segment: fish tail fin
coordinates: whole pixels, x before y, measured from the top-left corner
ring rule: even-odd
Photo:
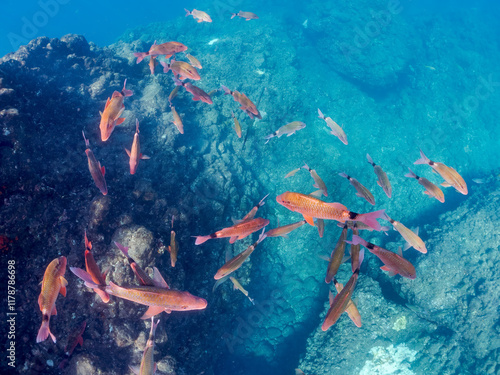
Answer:
[[[225,86],[223,85],[221,85],[221,89],[224,91],[225,95],[229,95],[231,94],[231,90]]]
[[[54,343],[56,343],[56,338],[51,332],[49,326],[49,320],[44,318],[44,319],[40,328],[38,332],[36,342],[39,343],[44,341],[48,338],[49,334]]]
[[[85,135],[83,130],[82,129],[82,134],[87,148],[89,148],[89,143],[88,139],[86,139]]]
[[[267,140],[265,143],[266,145],[269,141],[269,140],[277,135],[277,132],[275,132],[273,133],[268,135],[263,138]]]
[[[369,163],[373,166],[375,166],[375,164],[369,154],[367,152],[366,156]]]
[[[94,288],[93,290],[96,292],[104,303],[108,303],[110,299],[109,295],[104,291],[100,289]]]
[[[123,253],[127,258],[129,257],[128,252],[129,247],[128,249],[128,247],[124,246],[119,243],[115,241],[114,242],[114,243]]]
[[[325,119],[325,117],[322,112],[321,112],[319,108],[318,109],[318,115],[320,116],[317,116],[321,119]]]
[[[172,78],[174,82],[175,85],[178,86],[183,86],[183,84],[177,77],[173,76]]]
[[[409,173],[405,174],[405,177],[408,177],[418,179],[418,177],[409,167],[408,170],[409,168]]]
[[[147,55],[148,57],[148,53],[146,52],[137,52],[139,53],[134,53],[134,56],[138,58],[137,59],[136,64],[139,64]]]
[[[187,10],[189,9],[184,8],[184,9],[186,12],[185,18],[186,17],[192,14],[191,11]]]
[[[266,232],[265,234],[265,229],[264,227],[260,235],[259,236],[257,243],[259,243],[263,241],[267,236]]]
[[[74,274],[79,278],[84,281],[86,286],[93,289],[101,289],[102,287],[94,282],[90,274],[84,270],[79,268],[74,267],[70,267],[70,271]]]
[[[381,226],[377,221],[377,219],[382,218],[384,217],[385,213],[385,209],[381,210],[380,210],[369,213],[364,214],[360,214],[356,219],[356,221],[360,221],[377,231],[381,231]]]
[[[232,19],[236,16],[238,15],[235,13],[231,13],[231,19]]]
[[[310,169],[308,165],[304,162],[304,166],[301,168],[303,168],[309,171]]]
[[[136,121],[136,133],[139,133],[139,122],[137,118]]]
[[[429,164],[430,160],[425,155],[421,149],[420,152],[421,158],[414,162],[414,164]]]
[[[134,93],[130,90],[126,89],[126,85],[127,79],[125,79],[123,88],[121,92],[124,97],[132,96],[133,94]]]
[[[359,261],[357,269],[358,273],[359,271],[359,270],[364,259],[364,256],[365,250],[363,249],[362,248],[359,254]]]
[[[212,238],[216,238],[209,235],[205,235],[207,236],[193,236],[196,238],[195,245],[199,245],[207,241]]]
[[[170,68],[169,64],[168,64],[164,61],[160,61],[160,63],[163,67],[163,72],[166,73],[168,72]]]
[[[346,241],[348,240],[344,241],[349,244],[354,245],[363,244],[363,242],[365,242],[360,236],[352,234],[352,240],[350,241]]]
[[[340,175],[339,176],[349,179],[350,176],[343,172],[338,174]]]

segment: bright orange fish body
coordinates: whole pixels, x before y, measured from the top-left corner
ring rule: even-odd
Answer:
[[[51,315],[57,315],[55,303],[59,293],[66,297],[66,290],[67,282],[64,277],[67,261],[66,257],[62,256],[55,259],[48,265],[43,278],[42,285],[42,289],[38,299],[39,307],[43,315],[42,324],[40,328],[36,339],[37,343],[44,341],[50,335],[54,343],[56,342],[56,338],[50,331],[49,324]]]
[[[255,104],[244,94],[237,91],[232,91],[225,86],[221,85],[221,89],[224,91],[225,95],[232,95],[235,101],[241,104],[240,108],[248,114],[251,119],[255,117],[259,119],[263,119]]]
[[[257,231],[263,228],[269,224],[269,220],[261,218],[255,218],[255,219],[244,221],[206,236],[196,236],[195,246],[203,243],[210,239],[219,238],[230,238],[230,243],[234,243],[236,240],[240,240]]]
[[[107,141],[112,133],[116,125],[119,125],[125,121],[125,118],[120,117],[124,111],[125,107],[123,103],[125,97],[132,96],[134,92],[126,89],[126,79],[123,88],[121,92],[116,91],[113,93],[111,98],[108,98],[104,110],[101,114],[100,128],[102,141]]]
[[[105,179],[105,170],[104,166],[101,166],[90,149],[89,142],[85,137],[83,130],[82,133],[86,144],[86,148],[85,152],[87,156],[88,160],[88,167],[95,184],[99,189],[103,195],[107,195],[107,185]]]
[[[187,46],[186,46],[181,43],[173,41],[160,44],[156,44],[156,40],[148,52],[144,52],[134,53],[134,56],[137,57],[137,64],[141,62],[146,56],[155,57],[160,55],[164,55],[166,59],[170,58],[173,55],[177,53],[182,52],[187,50]]]
[[[293,192],[285,192],[276,198],[277,202],[292,211],[301,213],[308,224],[314,226],[313,218],[335,220],[344,223],[348,220],[353,221],[359,221],[367,225],[373,229],[379,231],[381,230],[381,226],[376,220],[384,215],[385,210],[381,210],[364,214],[360,214],[350,211],[343,205],[339,203],[328,203],[320,200],[309,195]]]
[[[186,62],[182,61],[174,61],[170,63],[166,63],[162,61],[160,64],[164,67],[163,72],[166,73],[170,70],[176,75],[178,75],[178,80],[183,80],[187,78],[194,80],[200,80],[201,78],[195,67]]]
[[[104,273],[101,272],[90,250],[92,249],[92,245],[90,241],[88,241],[86,233],[85,234],[85,248],[86,246],[85,255],[85,261],[86,269],[87,273],[91,276],[94,283],[100,286],[104,286],[106,285],[105,281],[106,277]],[[100,297],[104,303],[108,303],[110,299],[108,294],[102,290],[98,288],[94,289],[94,290]]]
[[[130,174],[135,174],[140,160],[143,159],[149,159],[150,157],[142,154],[140,150],[139,131],[139,123],[136,118],[136,129],[131,150],[125,149],[129,158]]]

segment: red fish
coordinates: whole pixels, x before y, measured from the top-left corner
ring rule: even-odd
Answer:
[[[244,221],[227,228],[225,228],[209,235],[203,236],[196,236],[195,246],[203,243],[210,239],[219,238],[225,238],[230,237],[230,242],[231,244],[238,240],[242,239],[255,232],[263,228],[269,224],[269,220],[261,218],[255,218],[255,219]]]
[[[177,53],[182,52],[187,50],[187,46],[186,46],[181,43],[172,41],[172,42],[163,43],[158,45],[155,41],[148,52],[144,52],[134,53],[134,55],[137,59],[136,64],[140,63],[146,56],[150,56],[154,58],[160,55],[164,55],[166,59],[170,58],[173,55]]]
[[[100,162],[97,161],[93,153],[89,147],[89,141],[85,137],[83,130],[82,133],[85,141],[86,147],[85,153],[86,153],[88,160],[88,167],[95,184],[99,189],[103,195],[107,195],[107,185],[105,179],[105,167],[100,165]]]
[[[197,101],[200,100],[208,104],[213,104],[213,102],[209,94],[208,94],[198,87],[193,85],[189,82],[185,83],[186,82],[182,82],[175,77],[173,77],[176,86],[182,86],[189,92],[193,95],[193,101]]]
[[[232,95],[235,101],[241,104],[240,108],[248,114],[251,119],[255,118],[262,119],[261,115],[256,106],[246,95],[237,91],[232,91],[225,86],[221,85],[221,89],[224,91],[225,95]]]
[[[183,80],[187,78],[194,80],[200,80],[201,78],[195,67],[186,62],[180,61],[175,61],[168,63],[161,61],[160,64],[164,67],[163,72],[166,73],[171,69],[175,76],[176,74],[179,80]]]
[[[101,139],[103,142],[108,140],[114,129],[116,125],[122,124],[126,119],[120,117],[124,111],[125,107],[123,103],[125,97],[132,96],[134,92],[126,89],[126,84],[127,80],[125,79],[123,88],[121,92],[114,91],[111,98],[108,98],[104,110],[101,114],[100,128],[101,134]]]
[[[352,241],[346,241],[347,243],[356,244],[354,245],[360,244],[367,248],[370,252],[377,256],[385,265],[380,268],[385,271],[388,271],[390,276],[395,276],[393,275],[399,274],[404,277],[411,279],[416,279],[416,272],[414,266],[407,260],[402,257],[402,254],[399,255],[368,242],[363,239],[359,236],[353,235]]]
[[[57,315],[55,303],[59,293],[66,297],[66,287],[68,283],[64,277],[67,261],[66,257],[62,256],[55,259],[47,266],[42,283],[42,289],[38,299],[38,304],[43,316],[42,323],[37,336],[36,342],[38,343],[44,341],[50,335],[54,343],[56,343],[56,337],[50,332],[49,324],[51,315]]]
[[[383,217],[385,209],[365,214],[360,214],[350,211],[343,205],[339,203],[327,203],[320,200],[309,195],[293,192],[285,192],[276,198],[277,202],[292,211],[301,213],[308,224],[314,226],[313,218],[335,220],[343,223],[346,221],[359,221],[380,232],[381,227],[376,219]]]
[[[135,174],[137,168],[140,160],[150,159],[150,157],[142,154],[140,150],[139,131],[139,122],[136,118],[136,129],[131,150],[125,149],[129,158],[130,174]]]
[[[100,286],[106,286],[106,273],[101,273],[99,268],[91,252],[92,246],[90,240],[89,242],[85,231],[85,245],[86,249],[85,254],[85,258],[86,270],[92,278],[95,283]],[[108,294],[99,288],[98,288],[94,290],[100,297],[104,303],[108,303],[110,299]]]

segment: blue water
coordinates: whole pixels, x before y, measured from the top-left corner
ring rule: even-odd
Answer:
[[[470,374],[499,373],[498,307],[498,199],[500,168],[500,22],[500,4],[495,1],[370,1],[248,2],[240,0],[197,2],[147,1],[143,2],[54,1],[4,4],[6,17],[0,25],[0,56],[37,37],[59,38],[66,34],[80,34],[99,47],[109,46],[118,57],[97,75],[75,70],[73,79],[44,87],[45,75],[60,73],[42,65],[39,78],[16,87],[16,94],[36,102],[24,111],[32,117],[19,123],[20,135],[5,125],[1,141],[8,171],[5,184],[18,186],[14,192],[2,186],[4,205],[0,213],[18,218],[0,221],[0,234],[23,241],[23,257],[30,248],[44,249],[34,255],[36,269],[19,281],[27,289],[22,352],[18,352],[18,368],[37,366],[39,373],[59,373],[46,361],[60,362],[67,336],[84,317],[89,322],[83,348],[77,348],[64,374],[83,373],[93,366],[108,374],[128,373],[127,366],[140,362],[150,325],[137,319],[144,311],[132,303],[104,305],[67,270],[68,297],[56,300],[59,314],[50,324],[59,341],[33,344],[41,317],[36,302],[44,267],[58,255],[68,256],[68,266],[83,267],[83,229],[88,229],[100,267],[113,266],[108,278],[117,283],[137,283],[112,241],[126,241],[131,248],[145,247],[142,265],[157,266],[173,288],[186,290],[209,301],[205,312],[159,314],[155,359],[160,362],[159,374],[291,375],[298,366],[308,375],[339,374]],[[228,255],[241,252],[257,239],[257,234],[229,246],[227,239],[214,239],[196,247],[192,236],[212,233],[232,224],[231,218],[241,218],[267,193],[269,197],[256,216],[270,219],[269,229],[303,219],[276,202],[276,196],[288,190],[309,194],[315,190],[310,174],[303,169],[287,180],[283,176],[306,163],[316,170],[328,188],[327,202],[340,202],[352,211],[363,213],[381,209],[418,232],[428,247],[427,255],[410,249],[404,255],[417,269],[417,279],[389,278],[374,255],[367,252],[354,297],[364,325],[357,329],[345,314],[325,333],[319,330],[328,309],[328,295],[335,287],[324,282],[327,264],[321,257],[330,256],[341,230],[334,221],[327,221],[323,239],[307,224],[285,238],[268,238],[235,275],[255,302],[255,306],[227,281],[212,293],[213,277]],[[145,52],[155,40],[184,42],[203,65],[197,85],[208,92],[223,85],[246,94],[256,104],[263,117],[259,122],[249,118],[230,97],[215,93],[212,105],[193,101],[183,89],[173,103],[184,119],[184,135],[173,126],[167,96],[174,87],[170,73],[149,74],[148,59],[137,66],[131,52]],[[424,165],[414,165],[421,149],[430,158],[455,168],[468,184],[468,196],[444,187],[445,204],[427,196],[417,181],[404,177],[409,169],[439,185],[443,180]],[[99,113],[113,90],[120,90],[125,79],[135,95],[125,99],[125,121],[105,144],[99,137]],[[104,200],[88,175],[81,130],[85,131],[96,156],[106,168],[109,194]],[[141,161],[136,175],[130,176],[124,147],[130,148],[137,118],[140,122],[142,151],[152,159]],[[7,210],[36,192],[47,218],[36,222],[28,213],[16,215]],[[363,238],[395,252],[405,243],[396,230],[383,233],[361,232]],[[386,172],[394,189],[390,200],[378,185],[373,169],[366,161],[367,152]],[[327,132],[325,122],[317,117],[318,108],[346,130],[348,146]],[[263,138],[291,121],[304,121],[307,126],[293,135],[272,138],[266,145]],[[360,198],[341,172],[346,172],[367,187],[375,197],[375,207]],[[178,264],[171,269],[168,251],[172,214],[180,246]],[[212,16],[213,23],[197,23],[183,8],[204,10]],[[241,10],[256,12],[259,20],[230,19],[229,13]],[[341,266],[336,278],[345,285],[352,275],[350,261]],[[243,129],[243,138],[236,138],[231,112],[235,113]],[[135,225],[144,227],[153,239],[137,234]],[[25,168],[21,173],[6,162],[14,160]],[[3,78],[5,82],[16,82],[16,77]],[[49,91],[52,97],[36,99]],[[24,99],[14,103],[21,108]]]

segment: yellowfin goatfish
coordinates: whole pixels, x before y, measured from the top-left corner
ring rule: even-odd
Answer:
[[[233,288],[236,289],[240,290],[250,301],[253,304],[255,304],[254,301],[249,295],[248,291],[244,289],[242,285],[240,284],[238,280],[231,276],[229,278],[233,284]]]
[[[458,173],[454,168],[446,166],[442,163],[433,161],[427,158],[420,149],[421,158],[417,160],[414,164],[427,164],[431,166],[434,170],[437,173],[446,181],[440,185],[446,187],[452,186],[459,192],[464,195],[468,194],[467,186],[463,178]]]
[[[345,241],[347,237],[347,229],[349,228],[345,225],[338,240],[331,254],[326,274],[325,281],[328,285],[337,273],[340,266],[344,257],[346,244]]]
[[[416,179],[420,185],[421,185],[427,190],[423,192],[429,196],[435,198],[443,204],[445,200],[443,191],[436,185],[431,182],[427,179],[419,176],[417,175],[409,168],[410,173],[406,174],[405,173],[405,177],[408,177]]]
[[[191,55],[190,54],[186,54],[186,56],[188,59],[191,65],[198,69],[202,69],[202,66],[198,59]]]
[[[90,149],[89,142],[86,138],[84,132],[82,131],[83,136],[85,141],[86,147],[85,153],[86,153],[88,160],[88,167],[95,184],[99,189],[103,195],[107,195],[108,189],[107,191],[107,186],[105,178],[105,167],[100,164],[95,157],[93,153]]]
[[[136,171],[140,160],[150,159],[150,157],[142,154],[140,149],[139,134],[139,122],[136,118],[136,129],[131,150],[125,149],[126,152],[129,157],[129,161],[130,173],[133,175]]]
[[[398,231],[401,235],[408,243],[409,245],[413,247],[418,251],[422,253],[427,253],[427,250],[425,244],[419,236],[401,223],[392,219],[386,214],[384,214],[386,219],[393,225],[394,229]]]
[[[319,118],[325,120],[325,121],[327,125],[331,130],[330,134],[334,135],[346,145],[348,144],[346,135],[343,129],[334,121],[329,117],[325,117],[322,112],[318,109]]]
[[[375,164],[369,154],[366,155],[366,156],[369,163],[374,167],[374,171],[378,178],[377,184],[382,188],[388,197],[389,198],[391,198],[392,191],[392,187],[386,173],[384,172],[380,166]]]
[[[313,186],[314,187],[321,190],[324,196],[328,196],[327,188],[325,183],[323,181],[319,176],[316,171],[312,169],[304,162],[304,166],[301,168],[308,170],[315,183]]]
[[[283,126],[273,133],[264,137],[267,141],[264,143],[266,144],[268,143],[270,139],[277,136],[278,138],[285,134],[287,134],[288,137],[292,135],[299,130],[300,130],[306,127],[306,124],[302,122],[298,121],[294,121]]]
[[[129,366],[130,370],[137,375],[154,375],[157,369],[157,365],[154,361],[154,346],[155,332],[160,320],[158,320],[155,324],[154,320],[154,317],[151,318],[151,328],[149,336],[142,358],[140,366]]]
[[[362,326],[360,313],[359,312],[356,306],[352,300],[350,300],[347,305],[345,312],[347,313],[349,317],[357,327],[361,327]],[[339,283],[336,279],[334,280],[336,291],[337,289],[337,293],[340,293],[343,288],[343,284]],[[330,291],[330,304],[333,300],[333,293],[332,295]]]
[[[301,169],[300,167],[298,168],[293,170],[287,173],[284,178],[288,178],[293,176]]]
[[[251,12],[240,11],[237,13],[232,13],[231,15],[231,19],[232,19],[237,16],[243,18],[245,18],[246,21],[248,21],[252,19],[258,19],[259,17],[255,14]]]
[[[280,236],[286,238],[288,238],[288,234],[294,230],[305,224],[306,222],[305,220],[301,220],[301,221],[271,229],[266,234],[267,237],[276,237]]]
[[[239,139],[240,138],[242,137],[242,130],[238,120],[234,114],[233,110],[231,113],[234,121],[234,129]]]
[[[359,197],[363,198],[369,202],[370,204],[375,205],[375,200],[371,192],[364,186],[355,179],[345,173],[341,172],[343,173],[339,173],[340,176],[346,178],[356,190],[358,192],[355,194]]]

